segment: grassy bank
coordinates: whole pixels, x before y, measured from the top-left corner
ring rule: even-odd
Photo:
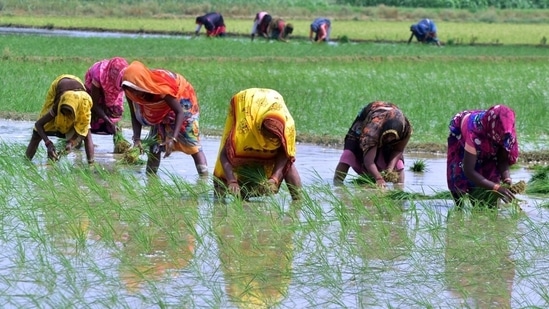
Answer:
[[[126,18],[130,17],[149,18],[174,18],[195,17],[209,11],[218,11],[228,18],[238,18],[250,19],[259,11],[264,10],[269,12],[274,16],[280,16],[290,19],[306,20],[320,16],[328,16],[338,20],[384,20],[401,21],[408,20],[413,21],[421,18],[428,17],[443,21],[467,22],[508,23],[546,23],[549,19],[549,10],[539,9],[499,9],[478,7],[473,9],[407,8],[382,5],[366,6],[339,5],[333,0],[287,0],[265,1],[229,0],[204,1],[182,0],[131,0],[127,1],[109,0],[100,1],[72,0],[61,1],[51,0],[3,0],[0,4],[0,15],[9,16],[81,16],[111,18]]]

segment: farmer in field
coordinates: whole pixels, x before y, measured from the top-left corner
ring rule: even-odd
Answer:
[[[289,23],[287,23],[281,18],[274,18],[270,23],[267,30],[269,34],[270,39],[276,40],[284,42],[287,42],[288,37],[292,34],[293,30],[293,25]]]
[[[515,128],[515,112],[510,108],[504,105],[496,105],[484,110],[477,110],[463,111],[455,115],[449,125],[450,133],[448,139],[447,166],[447,179],[448,187],[457,206],[461,208],[464,203],[464,199],[468,197],[475,205],[497,207],[497,203],[500,198],[505,202],[511,202],[515,197],[508,187],[513,183],[510,174],[510,166],[516,163],[519,155],[517,136]]]
[[[206,27],[206,32],[208,37],[224,37],[226,33],[226,28],[223,17],[220,13],[215,12],[211,12],[202,16],[198,16],[195,21],[197,25],[195,31],[195,35],[199,35],[202,26]]]
[[[191,84],[181,75],[164,69],[149,69],[142,62],[134,61],[126,68],[122,80],[122,86],[128,102],[131,115],[133,134],[134,147],[142,147],[141,140],[142,126],[151,126],[149,135],[155,137],[156,142],[150,145],[146,169],[148,174],[157,174],[161,159],[161,151],[165,152],[164,158],[170,156],[173,151],[180,151],[192,156],[199,175],[204,176],[208,174],[207,162],[200,143],[199,134],[199,107],[195,91]]]
[[[376,186],[384,188],[387,181],[399,184],[404,184],[404,152],[412,133],[412,128],[408,120],[403,113],[395,104],[381,101],[375,101],[363,107],[353,122],[345,137],[344,149],[334,174],[334,184],[341,185],[346,177],[350,166],[360,176],[375,180]]]
[[[90,130],[92,99],[86,91],[84,85],[80,79],[73,75],[64,74],[57,77],[52,83],[47,91],[46,98],[38,119],[35,123],[32,135],[25,154],[30,161],[33,158],[41,141],[44,141],[47,149],[48,158],[51,160],[58,160],[58,154],[55,146],[48,136],[54,136],[67,139],[63,151],[68,153],[83,140],[88,164],[94,163],[94,147]]]
[[[301,187],[301,181],[300,176],[294,164],[296,150],[295,146],[296,131],[293,119],[285,104],[283,97],[276,90],[256,88],[249,88],[234,95],[231,100],[214,172],[214,189],[217,197],[224,197],[227,190],[234,195],[246,199],[251,197],[278,193],[282,181],[286,182],[291,195],[294,200],[299,199],[299,191]]]
[[[113,135],[116,131],[116,126],[122,117],[124,109],[124,92],[121,86],[122,77],[125,69],[128,65],[127,61],[123,58],[119,57],[101,60],[93,64],[88,70],[85,75],[85,86],[86,90],[93,100],[91,127],[91,132],[95,134],[102,134]]]
[[[415,35],[417,41],[424,43],[433,43],[440,47],[440,42],[437,36],[437,28],[435,24],[432,20],[428,19],[422,19],[416,24],[411,25],[410,30],[412,32],[408,42],[409,45]]]
[[[329,19],[322,17],[318,18],[316,18],[310,26],[309,40],[313,40],[318,43],[323,42],[328,42],[329,40],[331,29],[331,22]],[[313,38],[313,33],[314,35],[314,40]]]
[[[272,17],[268,12],[262,11],[263,12],[258,12],[255,16],[253,26],[251,32],[251,39],[253,42],[255,35],[257,35],[266,38],[268,38],[268,30],[267,30],[271,21],[272,21]]]

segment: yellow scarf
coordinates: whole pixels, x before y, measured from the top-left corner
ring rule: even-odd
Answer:
[[[90,127],[92,100],[88,93],[84,91],[74,91],[70,90],[65,92],[60,96],[57,110],[53,112],[56,113],[55,119],[45,124],[44,128],[46,132],[59,132],[63,134],[68,134],[73,128],[80,136],[86,136]],[[47,93],[45,102],[40,114],[40,118],[49,112],[53,106],[57,92],[57,86],[60,80],[66,78],[70,78],[76,80],[82,84],[82,90],[84,86],[79,78],[73,75],[64,74],[57,77],[51,85]],[[62,106],[69,106],[74,112],[74,118],[65,116],[60,112]]]
[[[220,151],[227,142],[227,155],[232,166],[238,166],[256,163],[272,167],[279,148],[283,147],[287,157],[293,160],[296,152],[295,144],[296,132],[294,120],[286,106],[282,96],[276,91],[269,89],[251,88],[238,93],[232,98],[221,142]],[[266,118],[275,119],[284,124],[283,135],[284,139],[281,144],[280,140],[267,138],[262,134],[261,129],[263,122]],[[213,174],[224,179],[224,173],[218,158]]]

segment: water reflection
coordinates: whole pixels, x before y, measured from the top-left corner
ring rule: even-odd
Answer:
[[[293,255],[293,246],[292,241],[294,229],[289,228],[295,218],[295,203],[289,212],[281,212],[272,205],[259,202],[251,203],[247,202],[242,205],[229,205],[222,203],[216,203],[214,207],[213,227],[216,237],[220,259],[226,283],[226,291],[231,301],[239,308],[271,308],[280,302],[286,297],[291,278]],[[246,220],[242,221],[243,216]]]
[[[82,254],[87,251],[87,241],[90,234],[90,222],[89,218],[85,212],[81,212],[68,214],[63,212],[58,209],[52,209],[44,212],[45,227],[51,238],[54,246],[64,255],[68,256]]]
[[[407,221],[404,216],[405,212],[403,202],[397,201],[389,201],[373,198],[375,199],[366,200],[364,204],[366,214],[359,217],[359,227],[357,235],[355,235],[359,253],[362,258],[366,260],[381,260],[390,261],[401,260],[407,257],[414,244],[408,234],[408,230]]]
[[[315,184],[331,185],[334,172],[342,150],[309,144],[297,144],[296,166],[300,173],[304,187]],[[406,159],[410,167],[415,160],[424,160],[428,171],[423,173],[411,172],[407,166],[405,173],[405,191],[422,193],[428,195],[447,190],[446,181],[446,159],[444,154],[437,155],[409,153]],[[165,178],[175,175],[187,180],[196,181],[197,175],[191,158],[181,153],[175,153],[163,160],[160,167],[159,176]],[[10,143],[27,144],[32,132],[33,122],[25,121],[15,121],[0,119],[0,141],[5,141]],[[113,152],[112,136],[94,135],[96,163],[103,165],[109,170],[118,161]],[[220,141],[218,137],[203,136],[202,145],[208,161],[211,174],[217,157]],[[529,181],[531,172],[524,168],[510,171],[514,181],[524,180]],[[84,157],[83,150],[78,150],[71,154],[66,159],[82,163]],[[46,164],[45,155],[45,149],[42,144],[37,153],[37,157],[34,161],[42,165]],[[144,167],[136,166],[126,168],[138,172],[144,172]],[[124,134],[127,139],[131,139],[132,133],[130,129],[125,129]],[[353,178],[352,170],[349,179]]]
[[[197,202],[188,200],[172,200],[158,199],[158,203],[148,207],[158,208],[144,216],[141,220],[131,220],[121,221],[116,227],[116,232],[122,245],[120,250],[116,255],[120,261],[119,268],[119,276],[129,292],[136,293],[148,283],[158,282],[168,278],[174,278],[180,275],[189,264],[194,255],[196,244],[194,229],[198,215]]]
[[[77,151],[57,164],[45,167],[45,150],[30,164],[22,159],[32,128],[32,122],[0,121],[0,139],[15,147],[1,147],[0,200],[3,204],[4,258],[0,262],[0,286],[13,304],[28,308],[41,295],[37,292],[18,302],[20,290],[13,286],[19,284],[32,290],[43,283],[43,273],[54,273],[59,280],[43,284],[57,287],[53,299],[68,299],[75,295],[90,303],[101,303],[111,307],[124,307],[123,302],[135,300],[135,307],[154,307],[160,298],[167,304],[191,300],[198,307],[367,307],[428,307],[432,306],[453,307],[516,307],[525,303],[546,306],[545,279],[548,211],[530,198],[525,198],[521,225],[528,233],[514,240],[518,223],[501,209],[499,217],[482,214],[445,218],[454,204],[448,200],[399,202],[381,196],[376,199],[368,189],[350,184],[336,188],[330,185],[340,150],[300,143],[296,162],[308,196],[299,209],[285,200],[266,198],[247,203],[216,204],[211,193],[211,183],[206,180],[206,198],[195,181],[197,177],[192,159],[184,155],[173,155],[162,161],[160,179],[145,177],[144,166],[120,167],[116,165],[111,136],[95,136],[97,171],[73,163],[85,162],[82,151]],[[446,190],[444,157],[409,154],[409,162],[417,158],[426,160],[429,171],[425,173],[406,172],[406,191],[426,194]],[[215,161],[220,139],[206,136],[203,144],[211,166]],[[529,171],[521,169],[511,171],[515,180],[529,180]],[[191,198],[181,198],[185,186],[189,186]],[[510,249],[513,239],[519,248]],[[524,275],[515,279],[515,273]]]
[[[462,299],[468,307],[477,308],[510,308],[512,288],[515,273],[515,264],[511,257],[511,253],[509,241],[517,236],[518,218],[498,216],[497,212],[478,212],[471,214],[456,211],[450,213],[447,224],[445,259],[445,275],[448,286],[454,295]]]

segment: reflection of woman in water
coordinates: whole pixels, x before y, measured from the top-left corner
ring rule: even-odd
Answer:
[[[461,212],[451,212],[447,225],[445,259],[445,274],[447,283],[451,291],[466,302],[466,307],[479,308],[510,308],[512,286],[515,273],[515,266],[510,256],[509,239],[516,233],[517,223],[515,219],[497,217],[497,213],[493,212],[475,213],[469,216]]]
[[[253,205],[235,210],[239,207],[229,207],[221,203],[216,203],[214,210],[214,224],[220,259],[226,283],[226,291],[232,302],[239,307],[264,307],[269,308],[282,301],[288,290],[291,277],[291,267],[293,259],[293,234],[295,229],[291,228],[294,217],[294,209],[290,210],[290,214],[281,214],[274,210],[265,209],[268,205]],[[235,214],[239,218],[234,218]]]
[[[364,223],[361,224],[360,234],[354,236],[358,247],[361,248],[362,257],[371,260],[381,260],[392,261],[400,259],[406,256],[414,245],[408,234],[408,229],[403,215],[404,209],[401,202],[393,205],[385,200],[383,200],[383,205],[379,207],[372,205],[366,205],[368,208],[368,218],[363,218]]]
[[[362,191],[351,194],[346,193],[337,195],[338,200],[346,205],[356,205],[357,209],[349,208],[350,216],[357,220],[357,230],[350,236],[343,236],[352,240],[356,243],[352,246],[360,255],[360,257],[366,260],[377,260],[392,261],[401,259],[407,256],[414,244],[409,235],[409,228],[404,215],[405,211],[402,201],[374,197],[371,193]]]
[[[194,254],[196,240],[192,232],[193,228],[185,224],[197,222],[197,202],[195,201],[177,199],[177,201],[163,202],[164,205],[169,205],[174,210],[159,214],[162,217],[143,223],[132,222],[120,227],[117,232],[124,245],[121,256],[120,269],[120,276],[128,291],[137,292],[143,284],[149,281],[161,280],[171,273],[178,273],[188,265]]]

